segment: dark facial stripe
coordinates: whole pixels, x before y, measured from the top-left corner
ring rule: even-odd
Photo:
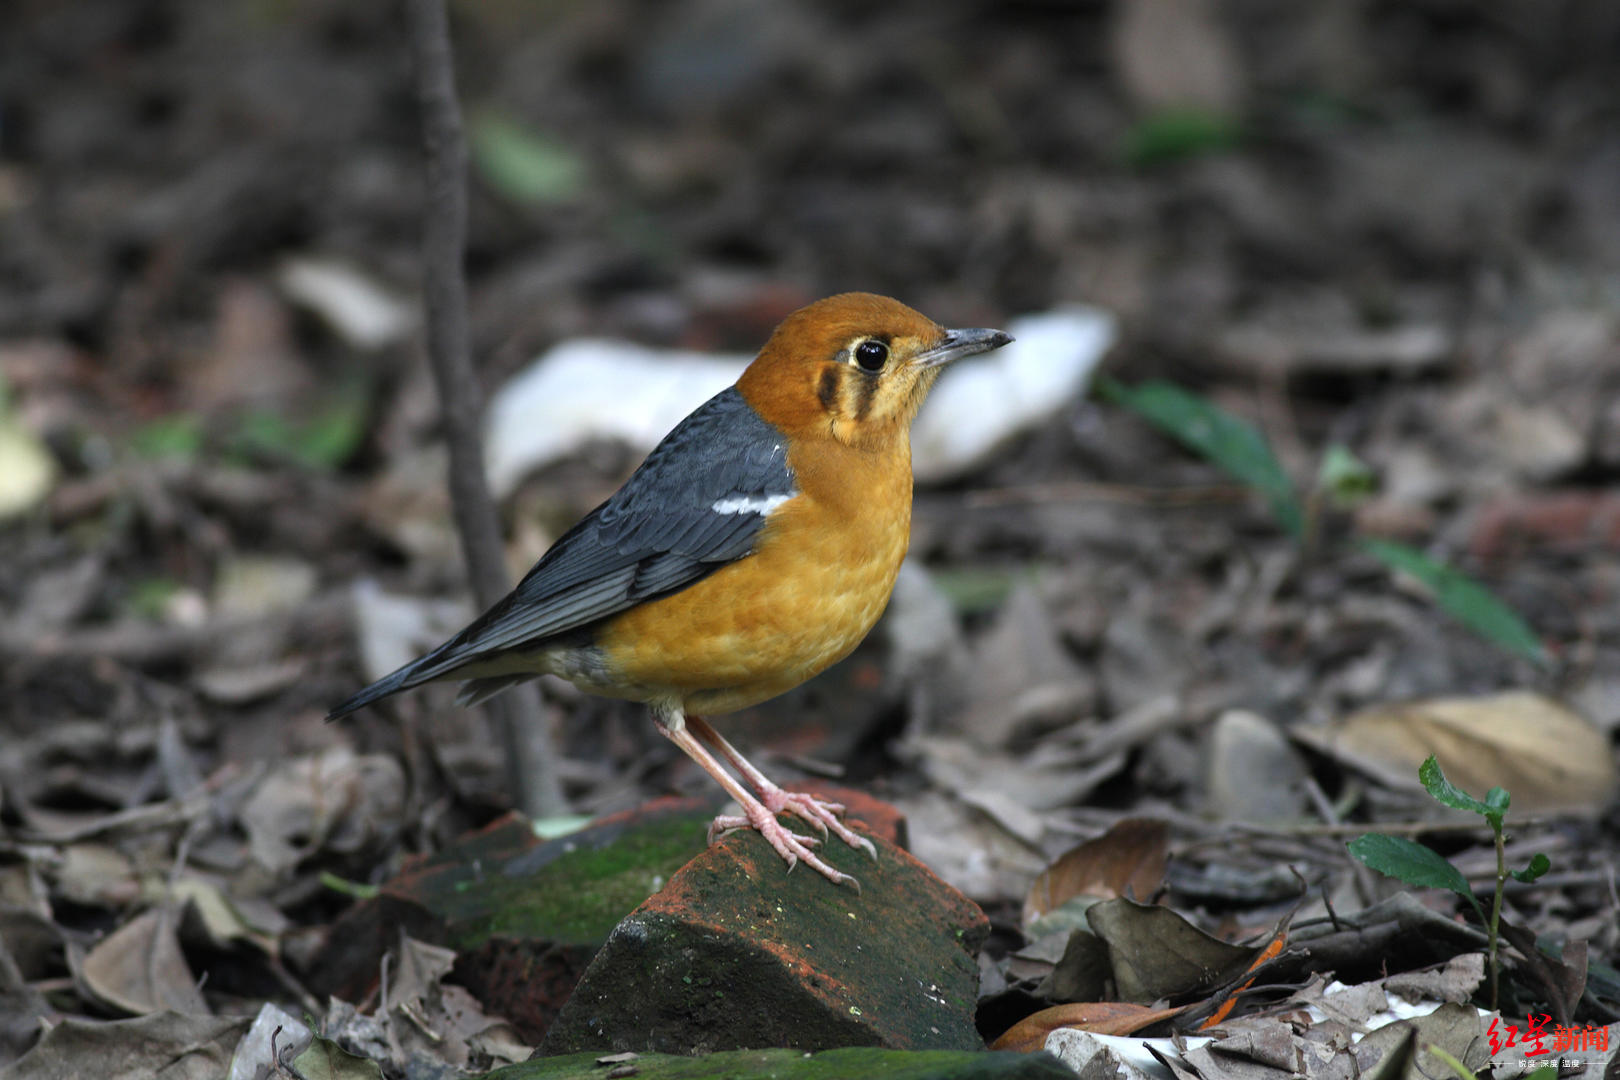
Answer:
[[[836,406],[838,401],[841,370],[837,368],[828,368],[823,371],[819,379],[818,388],[818,397],[824,409],[830,413],[836,413]]]
[[[858,377],[849,380],[854,386],[853,420],[859,421],[864,419],[872,404],[878,382],[878,377],[863,373]]]

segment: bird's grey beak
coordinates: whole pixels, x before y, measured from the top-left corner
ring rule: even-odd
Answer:
[[[912,362],[916,367],[927,368],[942,366],[960,358],[997,349],[1013,341],[1013,337],[1002,330],[985,328],[949,329],[943,340],[937,345],[916,355]]]

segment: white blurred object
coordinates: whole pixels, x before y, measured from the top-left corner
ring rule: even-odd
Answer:
[[[1015,339],[1011,345],[955,363],[944,372],[925,403],[912,431],[914,476],[921,482],[934,482],[960,475],[982,464],[1009,440],[1047,420],[1084,389],[1095,367],[1115,341],[1118,325],[1111,314],[1098,308],[1075,305],[1013,319],[1004,327]]]
[[[614,340],[578,339],[559,343],[497,391],[490,403],[485,458],[489,483],[497,498],[509,494],[527,473],[570,454],[589,441],[600,438],[619,438],[641,453],[649,451],[692,410],[737,380],[751,357],[657,349]]]
[[[313,1041],[314,1032],[300,1020],[273,1004],[267,1003],[262,1006],[253,1023],[233,1052],[226,1080],[253,1080],[257,1077],[275,1075],[281,1072],[280,1064],[293,1062]]]
[[[485,458],[489,482],[498,498],[509,494],[527,473],[572,453],[591,439],[617,438],[645,454],[692,410],[735,381],[752,357],[657,349],[605,339],[577,339],[556,345],[495,393],[490,405]],[[1007,347],[954,364],[941,375],[913,429],[913,466],[918,479],[927,482],[953,477],[976,467],[1010,439],[1047,419],[1084,388],[1093,369],[1116,338],[1115,319],[1100,309],[1076,306],[1013,319],[1005,328],[1017,339]]]
[[[348,344],[361,350],[375,350],[401,340],[415,326],[415,313],[410,304],[396,296],[379,282],[341,260],[317,256],[297,256],[285,260],[278,270],[277,282],[289,299],[315,313]]]
[[[355,580],[351,589],[354,617],[364,670],[369,681],[379,679],[408,663],[448,637],[467,622],[473,612],[463,601],[432,600],[384,592],[373,579]]]
[[[1172,1060],[1182,1062],[1182,1052],[1171,1038],[1148,1039],[1100,1034],[1076,1028],[1059,1028],[1050,1033],[1043,1048],[1080,1074],[1100,1055],[1102,1062],[1094,1075],[1114,1075],[1126,1080],[1173,1080],[1176,1074],[1149,1051],[1150,1046]],[[1214,1041],[1211,1037],[1191,1036],[1184,1038],[1185,1049],[1196,1049]]]
[[[0,401],[0,521],[24,514],[46,498],[54,487],[58,474],[56,462],[44,441],[27,428]]]

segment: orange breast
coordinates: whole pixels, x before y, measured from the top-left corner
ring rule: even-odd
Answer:
[[[835,446],[790,455],[802,492],[772,515],[755,553],[670,596],[639,606],[609,621],[597,635],[596,645],[621,684],[619,694],[645,699],[674,696],[692,714],[723,713],[763,701],[800,684],[848,654],[872,628],[886,606],[909,541],[911,481],[909,453],[871,454]]]

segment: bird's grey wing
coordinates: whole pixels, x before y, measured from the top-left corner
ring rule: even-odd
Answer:
[[[452,673],[457,669],[500,652],[532,648],[646,601],[684,588],[731,562],[749,555],[769,515],[798,492],[782,436],[732,387],[715,396],[685,419],[652,452],[621,489],[562,536],[510,594],[433,652],[374,683],[333,710],[332,717],[344,715],[384,696]]]

